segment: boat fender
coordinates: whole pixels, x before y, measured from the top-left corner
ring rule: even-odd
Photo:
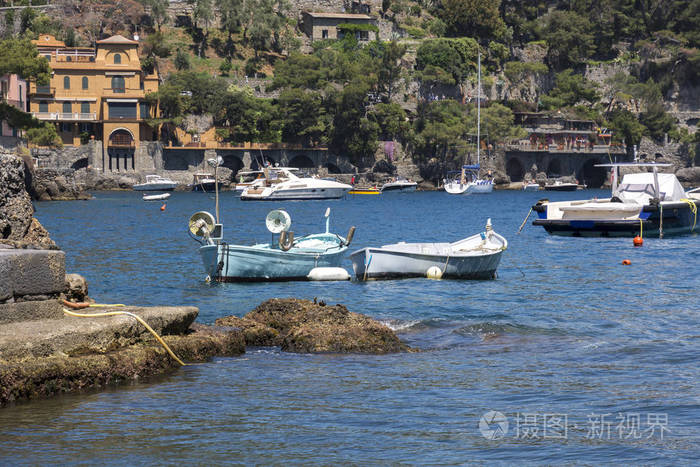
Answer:
[[[439,267],[435,266],[431,266],[426,272],[426,277],[430,279],[438,279],[438,280],[442,278],[443,272]]]
[[[340,267],[316,267],[311,270],[307,275],[307,279],[314,281],[345,281],[350,280],[350,275],[344,268]]]
[[[293,245],[294,239],[294,233],[291,231],[281,231],[279,239],[279,246],[282,251],[286,251],[290,250]]]
[[[347,235],[345,244],[348,246],[350,245],[353,239],[354,235],[356,229],[355,226],[351,226]]]

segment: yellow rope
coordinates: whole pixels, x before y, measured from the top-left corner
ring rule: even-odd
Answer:
[[[90,307],[123,307],[126,305],[122,304],[90,304]]]
[[[688,203],[690,207],[691,212],[694,214],[694,221],[693,225],[691,229],[691,232],[693,232],[695,227],[697,223],[697,206],[694,201],[686,198],[680,200],[687,203]]]
[[[643,221],[640,217],[639,222],[640,220],[640,235],[639,233],[640,238],[643,238]]]
[[[170,355],[173,359],[183,366],[188,365],[178,358],[170,348],[154,330],[140,317],[133,313],[122,311],[118,311],[99,313],[77,313],[63,308],[64,313],[76,317],[100,317],[122,315],[127,315],[134,318],[144,326],[158,341]]]

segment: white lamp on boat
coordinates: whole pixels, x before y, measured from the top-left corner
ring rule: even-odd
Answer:
[[[266,226],[268,230],[272,233],[279,233],[283,231],[288,231],[291,226],[291,218],[289,214],[285,211],[280,209],[281,210],[274,210],[269,213],[266,218]]]

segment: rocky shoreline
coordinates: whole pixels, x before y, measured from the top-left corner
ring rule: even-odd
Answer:
[[[338,353],[382,353],[410,351],[389,328],[365,316],[350,312],[342,305],[328,306],[298,299],[275,299],[266,301],[243,318],[230,317],[220,319],[213,327],[197,323],[198,308],[188,306],[162,307],[141,307],[96,304],[88,295],[88,283],[78,274],[65,274],[65,253],[50,239],[48,233],[33,216],[33,207],[25,185],[24,161],[18,156],[0,153],[0,407],[17,402],[67,393],[94,390],[118,383],[126,383],[172,372],[182,364],[202,363],[215,356],[236,356],[244,353],[246,345],[281,346],[283,351]],[[151,327],[156,336],[141,321]]]

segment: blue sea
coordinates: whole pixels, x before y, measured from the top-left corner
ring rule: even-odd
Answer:
[[[196,244],[187,234],[187,219],[198,210],[215,210],[212,194],[174,192],[165,209],[133,192],[100,192],[90,201],[38,203],[36,215],[67,254],[67,270],[87,277],[90,295],[100,302],[146,305],[193,305],[200,308],[198,321],[209,324],[226,315],[242,316],[269,297],[318,298],[376,318],[394,328],[402,339],[422,352],[390,355],[315,355],[282,353],[278,348],[249,348],[245,355],[181,368],[166,377],[115,386],[105,390],[18,404],[0,410],[0,462],[4,465],[76,464],[92,465],[345,464],[645,464],[698,464],[700,449],[700,235],[646,240],[642,248],[633,248],[632,239],[554,238],[528,222],[521,234],[516,234],[531,205],[541,197],[557,200],[606,195],[602,190],[570,193],[495,192],[489,195],[453,196],[440,192],[349,197],[343,200],[295,202],[242,202],[229,191],[221,194],[221,214],[227,242],[248,244],[270,239],[263,220],[269,210],[283,207],[291,214],[295,236],[323,231],[325,207],[331,207],[331,230],[344,236],[353,224],[357,229],[352,249],[403,241],[453,241],[482,231],[488,218],[509,243],[494,281],[405,280],[368,282],[206,283]]]

